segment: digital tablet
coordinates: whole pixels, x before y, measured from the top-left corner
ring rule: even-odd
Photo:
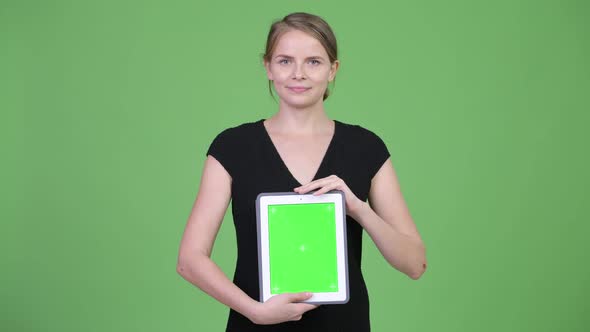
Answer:
[[[349,294],[346,228],[346,211],[344,193],[339,190],[334,190],[313,197],[313,192],[302,194],[291,192],[274,192],[260,193],[256,198],[259,268],[260,301],[264,302],[275,295],[283,293],[311,292],[314,296],[302,302],[318,304],[340,304],[349,302]]]

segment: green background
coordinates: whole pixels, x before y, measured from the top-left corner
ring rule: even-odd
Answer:
[[[271,294],[277,294],[291,292],[338,292],[338,277],[336,231],[334,203],[314,203],[312,204],[280,204],[268,206],[268,230],[270,290]]]
[[[363,266],[370,296],[373,331],[582,331],[588,329],[590,228],[588,214],[589,197],[590,7],[588,1],[359,1],[252,1],[0,1],[0,101],[3,147],[0,298],[0,331],[223,331],[229,309],[176,274],[178,246],[199,185],[206,150],[216,134],[227,127],[272,116],[279,108],[270,96],[260,58],[270,23],[293,11],[308,11],[324,17],[337,33],[341,64],[333,95],[325,102],[329,117],[364,126],[380,135],[390,150],[405,198],[427,247],[428,270],[417,282],[389,266],[365,234]],[[213,250],[213,258],[230,277],[236,260],[235,235],[229,210]]]

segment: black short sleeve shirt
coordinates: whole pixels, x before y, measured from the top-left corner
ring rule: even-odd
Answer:
[[[264,119],[224,129],[213,139],[206,154],[214,157],[226,170],[232,178],[232,212],[237,242],[237,259],[233,282],[253,299],[259,301],[258,261],[255,200],[260,192],[285,192],[301,185],[292,175],[278,153],[263,124]],[[272,325],[258,325],[230,308],[226,331],[252,332],[259,331],[314,331],[363,332],[370,331],[369,310],[369,297],[361,270],[362,242],[362,228],[352,217],[347,216],[347,234],[350,298],[347,304],[323,305],[305,313],[300,321],[293,321]],[[359,199],[366,201],[370,190],[371,180],[390,155],[384,141],[373,132],[360,126],[345,123],[335,120],[335,132],[313,180],[334,174],[341,178]]]

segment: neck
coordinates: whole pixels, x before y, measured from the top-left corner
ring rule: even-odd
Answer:
[[[296,135],[301,135],[305,136],[328,133],[332,130],[332,120],[329,119],[323,107],[323,103],[321,102],[313,106],[304,109],[294,108],[281,104],[278,112],[266,121],[276,132],[284,134]]]

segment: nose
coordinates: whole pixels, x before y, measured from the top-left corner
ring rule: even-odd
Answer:
[[[293,77],[296,79],[301,79],[305,77],[304,68],[304,64],[294,65],[294,70]]]

